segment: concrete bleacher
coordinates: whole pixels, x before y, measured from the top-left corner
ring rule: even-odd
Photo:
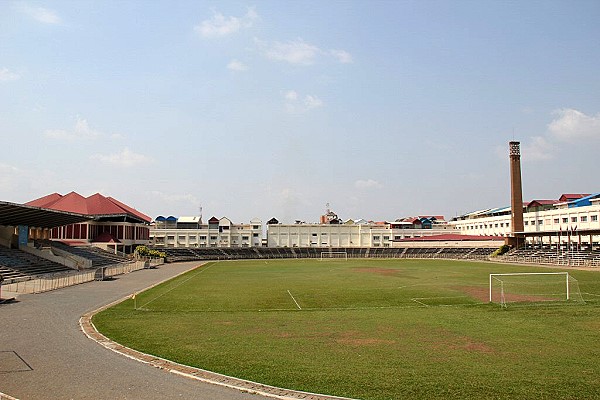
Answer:
[[[128,262],[132,260],[122,255],[116,254],[91,246],[70,246],[60,242],[53,241],[48,244],[52,247],[58,248],[69,253],[86,259],[91,260],[93,268],[108,266]]]
[[[573,266],[596,267],[600,267],[600,250],[597,249],[593,250],[589,248],[585,250],[573,249],[542,247],[536,248],[514,249],[502,256],[498,257],[499,261],[519,263],[529,263]]]
[[[312,247],[308,248],[268,247],[233,248],[204,247],[194,248],[167,248],[161,247],[156,249],[166,253],[168,262],[203,260],[226,260],[249,259],[276,259],[299,258],[321,258],[321,253],[332,252],[346,252],[348,258],[434,258],[457,259],[487,259],[493,252],[495,248],[453,248],[435,247],[421,248],[417,247],[399,248],[372,247],[368,248],[326,248]]]
[[[5,284],[22,280],[32,279],[37,276],[53,273],[72,271],[71,268],[17,249],[9,249],[0,245],[0,274],[3,276]]]

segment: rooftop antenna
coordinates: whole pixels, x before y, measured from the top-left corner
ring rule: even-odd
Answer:
[[[325,214],[328,214],[330,211],[330,203],[328,202],[327,201],[326,206]]]
[[[203,209],[201,205],[199,207],[199,223],[202,224],[202,213]]]

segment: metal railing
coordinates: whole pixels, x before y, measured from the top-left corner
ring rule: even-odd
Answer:
[[[19,293],[23,294],[40,293],[58,289],[88,282],[95,280],[96,269],[87,269],[89,270],[47,274],[28,280],[10,283],[2,286],[2,289],[8,292]],[[145,262],[141,261],[122,263],[104,267],[104,277],[110,277],[128,273],[142,269],[147,268]],[[162,264],[162,260],[151,260],[154,266]]]

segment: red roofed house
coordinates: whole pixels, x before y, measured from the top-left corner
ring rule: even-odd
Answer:
[[[29,202],[26,205],[87,215],[94,219],[84,223],[74,224],[53,228],[50,233],[50,239],[59,241],[69,244],[90,244],[111,251],[120,251],[131,254],[137,245],[147,245],[149,241],[149,224],[152,218],[115,199],[97,193],[88,197],[84,197],[74,191],[64,196],[57,193],[51,194]]]
[[[559,199],[560,202],[566,202],[576,200],[585,197],[589,196],[591,194],[562,194],[560,198]]]

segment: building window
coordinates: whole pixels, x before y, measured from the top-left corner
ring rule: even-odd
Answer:
[[[598,216],[596,215],[592,215],[591,217],[591,221],[593,222],[597,222],[598,220]]]
[[[587,216],[581,216],[580,218],[580,222],[587,222]]]
[[[390,236],[383,236],[383,240],[386,241],[388,241],[390,238]]]
[[[577,222],[577,217],[571,217],[571,222]]]
[[[253,235],[254,238],[257,238],[258,236],[257,232],[256,234],[255,232]]]
[[[524,226],[528,226],[529,221],[524,221]]]
[[[564,217],[562,219],[562,223],[568,223],[568,218]]]
[[[556,224],[558,224],[560,220],[558,219],[560,218],[554,218],[553,222]]]
[[[538,225],[541,225],[539,226],[543,225],[543,220],[538,220]]]

